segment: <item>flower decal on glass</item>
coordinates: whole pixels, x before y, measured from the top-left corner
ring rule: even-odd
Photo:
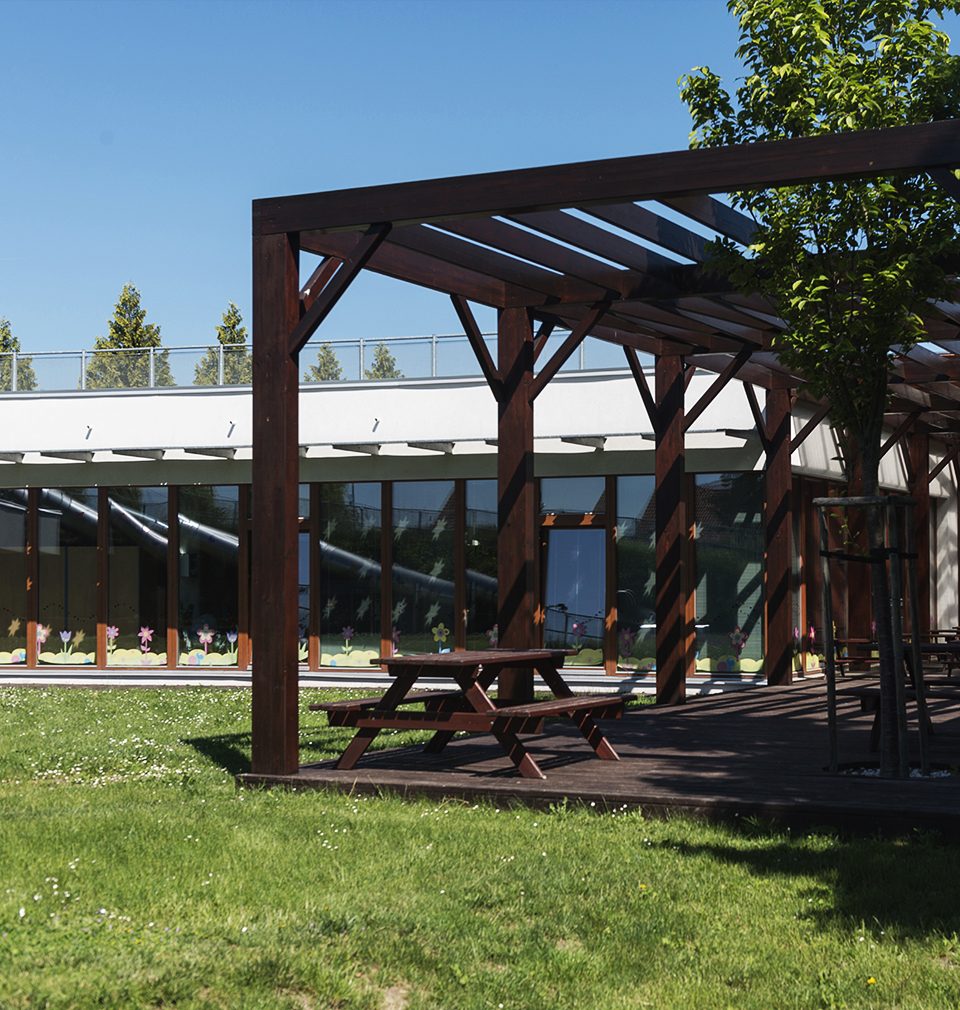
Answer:
[[[447,529],[447,521],[443,518],[439,518],[432,531],[432,537],[433,541],[438,541],[439,539]]]
[[[486,632],[487,637],[491,648],[497,648],[499,641],[499,629],[498,624],[494,624],[493,627]]]
[[[21,622],[19,618],[13,618],[10,622],[7,631],[8,636],[12,638],[17,634],[21,626]]]
[[[342,629],[342,633],[344,640],[344,653],[349,655],[352,650],[351,642],[355,635],[355,629],[351,626],[344,626]]]
[[[729,636],[731,644],[738,661],[739,660],[743,650],[750,637],[748,633],[742,630],[738,624]]]
[[[571,627],[571,633],[574,639],[574,644],[578,651],[583,648],[583,640],[587,633],[587,628],[585,620],[578,622],[574,622]]]
[[[395,625],[393,625],[391,632],[392,643],[395,651],[399,650],[400,646],[401,630]]]
[[[119,627],[110,625],[106,630],[107,646],[108,652],[112,653],[116,646],[116,641],[119,636]]]
[[[619,632],[618,639],[620,655],[625,658],[631,656],[636,642],[636,631],[628,627],[622,627]]]
[[[200,643],[203,647],[205,656],[208,653],[209,647],[213,642],[215,631],[205,624],[203,627],[197,630],[197,636]]]
[[[140,647],[142,652],[145,653],[149,651],[154,632],[153,629],[142,625],[137,635],[141,643]]]
[[[46,643],[48,639],[52,629],[51,627],[38,624],[36,634],[38,647]]]
[[[442,621],[432,628],[433,639],[438,645],[438,652],[444,652],[443,647],[449,637],[450,631]]]

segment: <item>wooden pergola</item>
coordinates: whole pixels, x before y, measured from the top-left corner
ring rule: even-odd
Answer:
[[[737,292],[707,267],[707,241],[690,221],[746,246],[754,233],[752,221],[714,195],[830,179],[927,172],[956,197],[960,192],[952,167],[960,165],[960,122],[948,121],[892,129],[713,149],[702,149],[258,200],[253,203],[253,639],[253,772],[290,775],[298,770],[297,560],[299,453],[298,427],[299,353],[362,269],[443,292],[450,297],[498,406],[498,568],[500,645],[521,648],[537,644],[536,517],[533,453],[534,411],[537,397],[587,335],[622,346],[655,434],[656,524],[656,673],[658,702],[680,703],[694,665],[692,608],[684,486],[684,433],[733,377],[743,380],[766,458],[766,672],[770,684],[790,682],[792,668],[791,529],[791,453],[828,414],[830,404],[816,404],[810,421],[793,435],[790,410],[804,378],[783,367],[771,343],[783,326],[775,307],[757,294]],[[926,321],[929,344],[896,359],[888,421],[893,431],[885,450],[910,432],[917,490],[927,494],[929,439],[944,439],[947,448],[936,472],[956,458],[960,389],[960,302],[932,304]],[[498,309],[497,361],[493,362],[469,303]],[[532,693],[532,678],[519,672],[500,677],[500,697],[520,702]],[[698,402],[685,410],[685,390],[695,369],[717,374]],[[322,256],[319,266],[301,287],[300,252]],[[655,356],[655,388],[649,389],[637,352]],[[570,332],[548,361],[541,354],[554,329]],[[669,217],[639,203],[669,207]],[[752,387],[766,390],[761,406]]]

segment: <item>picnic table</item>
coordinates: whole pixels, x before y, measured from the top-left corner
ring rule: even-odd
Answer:
[[[352,769],[382,729],[391,728],[434,731],[424,750],[429,753],[439,753],[457,732],[492,733],[523,777],[542,779],[546,777],[537,763],[518,738],[519,734],[539,734],[547,717],[567,717],[577,726],[600,760],[620,760],[616,752],[595,722],[595,718],[620,718],[624,709],[624,699],[616,695],[575,695],[560,674],[566,651],[551,649],[492,649],[391,657],[380,660],[394,681],[381,697],[312,704],[309,708],[326,712],[330,726],[350,726],[358,730],[336,764],[338,769]],[[536,672],[553,695],[553,699],[498,707],[487,693],[496,676],[505,669],[528,669]],[[459,687],[449,691],[413,691],[420,677],[452,678]],[[400,707],[416,703],[424,707],[413,710]]]

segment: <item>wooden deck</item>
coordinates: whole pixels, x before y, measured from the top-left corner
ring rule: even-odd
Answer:
[[[764,687],[693,700],[680,707],[649,707],[629,711],[621,721],[602,724],[623,760],[617,763],[598,761],[574,728],[550,723],[544,736],[524,739],[548,777],[543,781],[520,779],[492,737],[476,736],[455,740],[439,755],[427,755],[419,747],[369,752],[353,771],[337,771],[331,761],[305,766],[292,776],[241,775],[244,786],[279,785],[295,788],[327,788],[366,793],[389,791],[404,794],[545,806],[565,799],[604,808],[640,806],[650,816],[681,812],[709,818],[761,817],[800,827],[823,825],[872,832],[932,828],[960,838],[960,705],[953,701],[930,701],[934,727],[932,761],[955,770],[950,778],[901,781],[828,774],[824,684],[819,680],[786,687]],[[840,704],[840,762],[864,765],[877,759],[869,753],[870,714],[862,714],[854,698]],[[911,723],[911,740],[915,745],[916,731]],[[318,730],[326,724],[318,714]]]

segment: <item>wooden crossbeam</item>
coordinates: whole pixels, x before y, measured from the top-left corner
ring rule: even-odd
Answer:
[[[727,367],[723,369],[693,407],[684,413],[684,431],[688,430],[732,379],[749,359],[752,349],[748,346],[741,349],[739,353],[733,357]]]
[[[960,454],[960,442],[955,442],[941,460],[933,468],[928,475],[928,483],[932,482],[945,468],[957,459]]]
[[[342,264],[342,260],[336,257],[326,256],[316,268],[300,292],[300,311],[301,317],[311,306],[333,275]]]
[[[762,412],[755,391],[750,383],[745,382],[743,385],[744,390],[756,427],[757,432],[762,446],[765,453],[769,452],[770,445],[766,430],[766,426]]]
[[[644,373],[636,349],[625,345],[623,348],[626,359],[639,391],[653,431],[657,432],[657,413],[655,401]]]
[[[288,352],[295,357],[337,303],[352,282],[386,238],[392,228],[388,223],[374,226],[358,239],[351,253],[313,301],[288,339]]]
[[[944,167],[928,170],[928,175],[949,195],[956,199],[960,199],[960,180],[958,180],[951,169]]]
[[[804,425],[796,435],[792,437],[790,448],[791,453],[796,451],[803,443],[807,438],[819,425],[828,414],[830,410],[830,404],[824,404],[819,407],[808,421]]]
[[[547,345],[549,338],[556,326],[556,320],[551,318],[542,320],[534,339],[534,363],[538,358]]]
[[[684,391],[687,391],[697,371],[697,367],[695,363],[689,361],[685,363],[683,376],[684,386]]]
[[[502,395],[502,381],[473,313],[466,299],[459,295],[451,295],[452,303],[483,374],[495,398],[499,401]]]
[[[696,262],[702,262],[707,258],[706,241],[703,237],[675,223],[633,203],[579,208],[594,217]]]
[[[563,365],[569,358],[606,312],[610,304],[608,300],[595,304],[577,324],[550,359],[539,371],[533,379],[530,389],[530,401],[533,402]]]
[[[369,227],[374,208],[379,220],[400,224],[481,215],[522,213],[548,209],[643,200],[674,202],[676,198],[792,185],[804,182],[926,170],[960,164],[960,124],[950,120],[877,130],[842,133],[714,148],[705,148],[528,169],[257,200],[253,207],[255,234],[277,234],[313,229],[360,229]],[[695,212],[688,208],[682,211],[693,218]]]
[[[731,238],[745,246],[751,243],[756,227],[751,218],[737,210],[708,195],[703,194],[662,199],[661,203],[710,228],[726,237]]]
[[[920,416],[920,412],[913,412],[906,415],[897,426],[894,431],[881,446],[879,458],[882,459],[891,448],[906,434],[913,428]]]

